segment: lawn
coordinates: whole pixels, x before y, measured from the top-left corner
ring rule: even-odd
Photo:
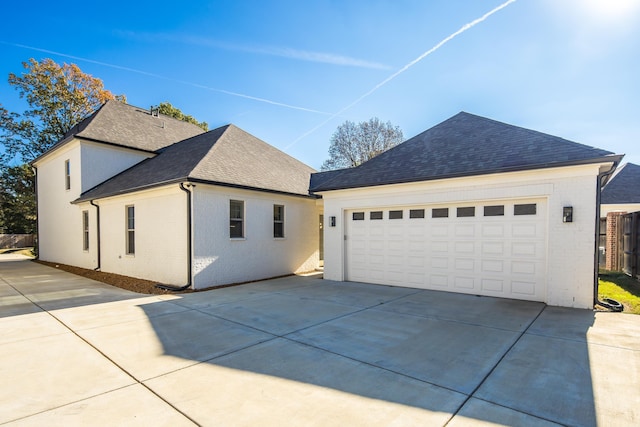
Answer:
[[[609,298],[617,301],[623,304],[625,313],[640,314],[640,282],[622,273],[618,272],[602,271],[599,276],[599,299]]]

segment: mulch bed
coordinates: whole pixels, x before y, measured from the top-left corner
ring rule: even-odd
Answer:
[[[116,287],[143,294],[174,294],[177,292],[160,289],[154,286],[159,282],[147,280],[111,273],[109,273],[62,264],[43,261],[39,260],[35,260],[35,262],[58,269],[90,279],[102,282]],[[190,289],[179,293],[193,292]]]

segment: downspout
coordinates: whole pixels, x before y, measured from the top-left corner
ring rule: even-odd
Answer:
[[[90,204],[96,208],[96,218],[97,240],[97,267],[93,269],[96,271],[100,271],[101,267],[101,243],[100,212],[99,205],[95,204],[94,200],[90,200]]]
[[[193,185],[187,182],[187,189],[183,183],[179,183],[179,188],[186,193],[187,197],[187,284],[181,287],[163,284],[154,285],[158,288],[173,291],[184,291],[192,286],[192,258],[193,260],[192,251],[192,193],[190,189]]]
[[[600,226],[601,195],[604,178],[608,177],[613,174],[617,167],[619,162],[619,160],[613,162],[612,166],[608,171],[599,173],[597,180],[596,207],[596,219],[594,251],[594,305],[600,305],[607,308],[612,308],[612,304],[608,302],[599,301],[598,297],[599,285],[599,248]],[[613,302],[616,307],[620,305],[620,304],[612,300],[608,300]]]
[[[39,237],[39,221],[40,217],[39,213],[38,192],[38,178],[37,169],[35,166],[31,166],[34,173],[34,184],[35,198],[36,216],[35,231],[36,237],[35,244],[36,260],[39,259],[40,252]]]

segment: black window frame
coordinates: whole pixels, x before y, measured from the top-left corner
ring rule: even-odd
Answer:
[[[412,219],[421,219],[425,218],[425,209],[410,209],[409,214],[409,218]]]
[[[390,220],[401,219],[403,219],[403,210],[391,210],[388,212],[389,218]]]
[[[273,204],[273,217],[274,215],[273,223],[274,221],[273,228],[273,238],[285,238],[285,226],[284,228],[285,220],[285,205]]]
[[[460,218],[469,217],[475,217],[475,206],[469,206],[465,207],[457,207],[456,210],[456,217]]]
[[[533,215],[537,215],[537,203],[529,203],[525,204],[514,204],[514,216]]]
[[[352,212],[352,221],[364,221],[365,219],[365,213],[363,212]]]
[[[369,217],[370,220],[383,220],[384,218],[383,211],[371,211]]]
[[[483,207],[483,213],[485,217],[500,216],[504,216],[504,205],[488,205]]]
[[[449,216],[449,209],[448,207],[446,208],[433,208],[431,217],[434,218],[448,218]]]

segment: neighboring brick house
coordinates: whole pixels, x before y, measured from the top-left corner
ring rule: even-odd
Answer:
[[[622,270],[622,227],[621,216],[627,213],[640,211],[640,166],[631,163],[627,163],[618,168],[613,176],[604,187],[601,194],[600,223],[600,234],[601,238],[600,245],[600,266],[609,270]]]

